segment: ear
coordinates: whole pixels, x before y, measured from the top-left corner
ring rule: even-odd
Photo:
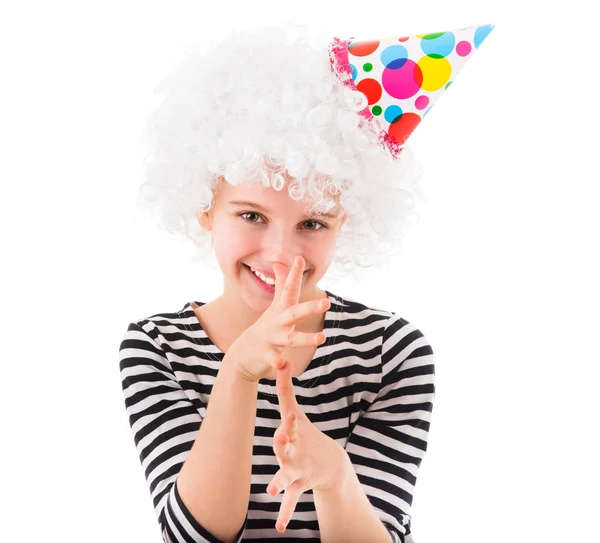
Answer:
[[[200,212],[195,214],[200,225],[204,230],[209,231],[212,229],[212,215],[208,212]]]

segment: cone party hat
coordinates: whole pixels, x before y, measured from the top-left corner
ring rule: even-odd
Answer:
[[[389,150],[393,157],[397,158],[409,137],[441,96],[450,86],[462,69],[495,26],[490,24],[442,32],[363,40],[334,38],[329,47],[331,68],[346,85],[363,93],[367,100],[367,106],[359,113],[368,119],[376,118],[381,129],[380,140]]]

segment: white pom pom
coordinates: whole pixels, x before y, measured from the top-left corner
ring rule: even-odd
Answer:
[[[324,104],[321,104],[310,111],[308,115],[307,122],[311,125],[317,127],[321,127],[326,126],[330,123],[332,116],[332,110]]]

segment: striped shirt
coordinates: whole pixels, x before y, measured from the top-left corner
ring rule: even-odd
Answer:
[[[343,446],[348,454],[365,494],[395,543],[412,543],[410,508],[419,467],[425,454],[435,391],[433,351],[425,336],[413,325],[393,312],[370,308],[353,300],[326,292],[331,303],[324,320],[325,342],[317,346],[314,357],[303,374],[293,378],[295,397],[311,422],[323,432]],[[126,410],[163,539],[167,543],[221,543],[197,521],[183,503],[175,483],[202,423],[223,354],[203,330],[190,301],[180,311],[161,313],[130,323],[119,347],[120,371]],[[279,468],[273,449],[273,436],[281,421],[275,381],[262,378],[258,384],[256,423],[254,436],[251,487],[247,515],[235,541],[262,541],[281,539],[320,542],[318,520],[311,489],[301,496],[285,532],[281,534],[275,530],[283,492],[272,498],[265,490]]]

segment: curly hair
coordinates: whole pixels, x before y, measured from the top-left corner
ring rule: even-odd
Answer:
[[[279,191],[287,186],[290,198],[305,203],[307,213],[317,216],[330,210],[339,202],[347,218],[339,233],[331,268],[339,270],[342,277],[362,267],[383,266],[401,249],[403,237],[418,217],[415,200],[422,196],[417,187],[423,169],[409,148],[405,147],[395,161],[378,140],[380,129],[375,119],[367,120],[358,114],[367,104],[362,93],[344,84],[345,73],[335,74],[330,67],[328,48],[332,38],[310,36],[317,29],[291,25],[285,28],[269,27],[258,30],[235,30],[220,42],[193,46],[176,70],[155,89],[159,93],[166,92],[166,96],[148,118],[145,132],[151,160],[136,203],[140,208],[151,212],[161,228],[192,240],[197,250],[194,260],[213,266],[210,235],[198,224],[198,215],[212,208],[216,186],[225,181],[235,185],[253,179]]]

